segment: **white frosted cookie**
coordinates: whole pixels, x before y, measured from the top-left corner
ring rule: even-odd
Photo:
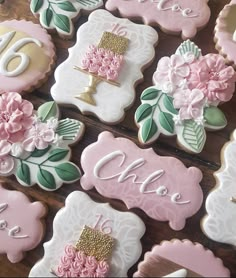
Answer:
[[[30,7],[31,11],[35,16],[39,17],[40,23],[43,27],[49,31],[56,31],[60,37],[65,39],[69,39],[73,36],[74,32],[74,26],[73,22],[80,16],[81,11],[90,12],[99,7],[103,6],[103,0],[74,0],[60,1],[38,0],[30,0]]]
[[[220,169],[214,175],[216,179],[216,186],[208,196],[206,200],[206,207],[207,215],[203,219],[201,224],[203,232],[210,238],[218,242],[226,243],[231,244],[236,246],[236,236],[235,232],[236,228],[236,170],[235,166],[236,164],[236,132],[235,130],[231,137],[231,141],[226,144],[223,148],[221,152],[222,161],[222,165]]]
[[[83,24],[78,30],[77,35],[77,40],[76,45],[69,49],[69,58],[58,67],[55,72],[55,76],[56,82],[51,90],[52,96],[56,102],[67,105],[76,105],[83,114],[92,114],[98,117],[102,121],[110,124],[114,124],[122,120],[125,115],[125,109],[131,106],[135,99],[135,86],[143,77],[142,71],[144,67],[151,62],[155,55],[154,46],[157,42],[158,38],[157,32],[152,27],[136,24],[126,19],[122,19],[115,17],[105,10],[97,10],[90,15],[87,23]]]
[[[55,277],[55,274],[60,277],[126,277],[128,269],[137,261],[142,251],[140,240],[145,231],[145,226],[141,219],[133,213],[127,212],[120,212],[110,207],[109,204],[102,204],[92,201],[88,195],[82,192],[75,191],[67,197],[64,208],[59,211],[56,216],[53,223],[53,236],[51,240],[44,244],[44,256],[30,271],[29,277]],[[94,248],[92,252],[90,246]],[[102,245],[99,239],[102,239]]]

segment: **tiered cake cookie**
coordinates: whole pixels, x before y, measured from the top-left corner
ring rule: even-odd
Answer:
[[[91,200],[86,193],[75,191],[67,197],[64,208],[59,211],[56,216],[53,223],[53,236],[51,240],[44,244],[44,257],[31,270],[29,277],[126,277],[128,269],[137,261],[142,251],[140,240],[145,231],[145,227],[141,219],[133,213],[125,212],[120,212],[110,207],[109,204],[100,204]]]
[[[208,196],[206,200],[206,207],[207,215],[203,219],[202,224],[202,228],[205,234],[211,239],[219,242],[231,244],[236,246],[236,236],[235,232],[236,226],[236,183],[235,185],[236,177],[236,130],[232,135],[231,141],[225,145],[221,152],[222,162],[222,166],[220,170],[214,174],[217,182],[216,186]]]
[[[33,111],[33,106],[29,101],[23,100],[21,96],[17,93],[5,93],[0,96],[0,132],[1,136],[0,141],[0,176],[9,176],[14,174],[19,182],[25,186],[31,186],[37,183],[42,188],[49,191],[56,190],[64,183],[72,183],[80,178],[80,170],[76,165],[69,161],[71,155],[71,151],[69,145],[73,144],[79,140],[83,133],[85,125],[77,120],[66,118],[68,119],[58,120],[59,111],[55,102],[48,102],[40,106],[37,111]]]
[[[131,106],[135,98],[135,92],[134,85],[143,78],[142,69],[155,57],[154,46],[157,42],[158,38],[157,32],[151,27],[133,23],[126,19],[116,18],[108,12],[104,10],[98,10],[91,14],[87,23],[83,24],[79,29],[77,33],[77,43],[69,51],[69,58],[56,68],[55,75],[56,82],[51,91],[52,96],[57,103],[74,105],[78,107],[83,114],[94,114],[102,121],[110,124],[114,124],[122,120],[125,114],[124,110]]]
[[[214,256],[214,254],[199,243],[194,243],[188,240],[182,241],[175,239],[171,241],[164,241],[159,245],[154,246],[151,252],[148,252],[145,254],[144,261],[138,265],[138,271],[134,275],[134,277],[230,277],[230,273],[228,269],[223,266],[222,260]]]
[[[44,233],[44,229],[43,218],[46,213],[46,209],[41,202],[37,202],[31,203],[27,197],[23,193],[16,191],[10,191],[3,188],[0,183],[0,186],[0,254],[7,254],[8,259],[13,263],[16,263],[22,260],[25,252],[33,249],[39,244],[43,237]]]
[[[236,0],[232,0],[229,4],[228,3],[220,13],[217,19],[215,29],[215,37],[214,37],[216,44],[216,48],[226,59],[227,63],[233,64],[235,68],[236,66],[236,50],[235,52],[236,46],[236,21],[235,17],[236,11]]]
[[[123,17],[127,17],[133,19],[138,18],[142,18],[144,24],[157,25],[164,31],[168,33],[175,34],[182,34],[183,39],[190,38],[194,37],[199,29],[203,28],[208,22],[210,17],[210,9],[208,6],[208,0],[196,0],[192,1],[186,0],[156,0],[158,1],[150,0],[108,0],[106,3],[106,7],[109,11],[113,11],[118,10]]]
[[[27,21],[21,20],[22,21],[12,20],[10,21],[4,21],[0,23],[0,94],[7,92],[16,92],[20,93],[24,92],[28,92],[42,85],[46,80],[53,67],[55,58],[55,53],[54,46],[49,35],[47,33],[40,25]]]
[[[194,167],[186,168],[182,162],[175,158],[158,156],[152,149],[140,149],[130,140],[123,138],[115,138],[110,132],[103,132],[98,136],[98,141],[88,146],[83,152],[81,158],[81,163],[84,173],[80,181],[82,187],[86,190],[96,188],[98,192],[104,196],[123,200],[129,209],[134,207],[142,209],[149,217],[161,221],[168,221],[171,228],[175,230],[179,230],[183,229],[187,218],[195,214],[201,206],[203,198],[202,190],[199,184],[202,178],[202,174],[200,170]]]
[[[90,12],[99,7],[103,6],[103,0],[73,0],[61,1],[39,0],[30,0],[30,8],[33,14],[39,17],[40,23],[42,26],[50,31],[54,32],[56,31],[60,37],[65,39],[69,39],[73,36],[74,32],[74,27],[73,23],[79,16],[82,11],[86,12]]]
[[[141,96],[141,106],[139,106],[135,114],[135,122],[139,128],[138,139],[143,144],[149,144],[157,140],[160,134],[168,136],[177,135],[177,141],[182,148],[189,152],[196,153],[200,153],[205,145],[206,137],[206,129],[214,131],[224,128],[227,123],[226,119],[223,113],[217,106],[221,103],[228,101],[232,98],[235,88],[236,75],[232,66],[225,66],[224,58],[218,54],[208,54],[203,56],[200,49],[192,42],[188,40],[180,45],[174,54],[170,57],[163,57],[159,60],[156,71],[153,76],[153,81],[155,85],[144,90]]]

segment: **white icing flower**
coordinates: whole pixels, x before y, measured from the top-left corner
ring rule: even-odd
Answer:
[[[182,120],[181,120],[179,115],[175,115],[173,116],[173,120],[175,124],[176,125],[180,125],[178,126],[182,125],[183,125],[183,124]]]
[[[22,155],[23,151],[24,151],[21,143],[19,142],[15,143],[13,143],[11,147],[11,155],[15,157],[20,157]]]
[[[47,120],[47,127],[51,129],[56,130],[56,129],[58,125],[58,119],[51,117],[51,118]]]

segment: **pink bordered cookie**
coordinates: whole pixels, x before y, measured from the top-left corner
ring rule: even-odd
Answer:
[[[168,136],[176,135],[178,144],[186,151],[192,153],[200,153],[205,145],[206,139],[206,130],[216,131],[222,129],[228,124],[224,114],[217,106],[222,103],[228,101],[232,98],[235,88],[236,75],[233,67],[226,65],[223,57],[218,54],[212,54],[202,55],[201,50],[191,41],[187,40],[178,47],[175,53],[169,57],[163,57],[159,60],[156,71],[153,75],[153,81],[154,85],[144,90],[141,96],[141,104],[137,109],[135,115],[135,120],[136,124],[139,128],[138,135],[139,141],[144,145],[150,144],[158,139],[161,134]]]
[[[233,64],[235,68],[236,66],[236,55],[235,51],[236,45],[236,22],[235,18],[236,6],[236,1],[232,0],[229,4],[226,5],[220,13],[217,19],[215,29],[215,35],[214,39],[216,43],[216,48],[226,59],[227,63]]]
[[[203,193],[199,183],[202,178],[202,174],[200,170],[194,167],[186,168],[182,162],[175,158],[158,156],[152,149],[141,149],[135,145],[132,141],[124,138],[116,138],[109,132],[104,132],[99,135],[97,142],[90,145],[83,151],[81,158],[81,165],[85,174],[81,178],[81,186],[86,190],[96,188],[98,192],[104,196],[123,200],[129,209],[135,207],[142,209],[147,215],[154,219],[161,221],[168,221],[171,228],[175,230],[179,230],[183,229],[187,218],[192,216],[200,209],[203,199]]]
[[[88,13],[102,6],[103,4],[103,0],[72,0],[62,1],[40,0],[30,0],[30,8],[33,14],[39,18],[40,24],[50,32],[57,32],[60,37],[64,39],[69,39],[73,37],[74,31],[74,23],[79,17],[81,11]]]
[[[33,249],[40,243],[43,237],[44,233],[44,229],[43,218],[46,214],[46,209],[44,205],[40,202],[35,202],[31,203],[27,197],[23,193],[16,191],[10,191],[3,188],[0,183],[0,186],[0,254],[6,254],[10,262],[16,263],[22,260],[24,256],[25,252]]]
[[[20,21],[14,20],[4,21],[0,23],[0,94],[6,92],[16,92],[20,93],[25,92],[29,92],[43,84],[46,80],[53,67],[55,60],[55,50],[51,38],[41,26],[28,21],[22,20]]]
[[[170,241],[164,241],[159,245],[154,246],[151,252],[147,252],[144,257],[144,261],[139,264],[137,272],[134,275],[134,277],[230,277],[230,273],[228,269],[224,266],[222,260],[218,258],[208,249],[199,243],[194,243],[188,240],[182,240],[174,239]],[[169,272],[172,271],[173,273]]]
[[[222,166],[214,175],[216,179],[216,184],[215,188],[211,191],[206,200],[206,207],[207,215],[202,219],[201,225],[203,232],[210,238],[215,241],[230,244],[236,246],[236,237],[235,233],[236,225],[236,187],[235,183],[236,175],[236,131],[234,131],[231,137],[231,141],[226,144],[223,148],[221,152]]]
[[[33,104],[25,100],[17,93],[5,93],[0,96],[0,132],[1,136],[0,141],[0,176],[6,176],[15,175],[19,183],[27,187],[37,184],[45,190],[52,191],[61,187],[63,183],[70,183],[74,182],[80,178],[80,169],[73,163],[69,161],[71,157],[71,150],[69,145],[76,143],[84,133],[84,124],[76,120],[68,118],[59,120],[59,109],[55,102],[47,102],[40,106],[36,112],[33,108]]]
[[[127,271],[138,259],[141,254],[142,250],[140,239],[143,235],[145,231],[145,226],[141,219],[133,213],[127,212],[120,212],[114,209],[108,204],[95,203],[86,193],[75,191],[66,198],[65,207],[58,212],[53,223],[53,236],[51,240],[44,244],[44,257],[30,271],[29,277],[123,277],[127,277]]]
[[[210,17],[210,9],[208,6],[208,0],[194,0],[196,1],[180,0],[175,1],[173,0],[108,0],[106,3],[106,7],[109,11],[113,11],[118,10],[120,14],[124,17],[132,18],[133,19],[137,18],[141,18],[145,24],[153,25],[157,25],[164,31],[168,33],[175,34],[181,33],[183,39],[190,38],[194,37],[199,29],[203,28],[208,22]]]
[[[125,110],[131,106],[135,99],[135,86],[143,77],[142,72],[143,68],[148,65],[155,56],[154,46],[157,42],[158,38],[157,32],[152,27],[136,24],[126,19],[121,19],[116,17],[104,10],[98,10],[90,14],[88,21],[79,28],[77,34],[77,40],[76,45],[69,49],[69,58],[56,68],[55,75],[56,82],[51,89],[52,96],[56,102],[63,104],[75,105],[84,114],[92,114],[99,118],[100,120],[109,124],[115,124],[123,119],[125,115]]]

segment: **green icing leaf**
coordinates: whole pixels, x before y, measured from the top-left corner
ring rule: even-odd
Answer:
[[[174,108],[173,103],[173,98],[169,96],[166,94],[164,94],[163,99],[163,103],[166,109],[170,112],[174,114],[178,114],[178,111]]]
[[[46,122],[49,119],[53,117],[57,117],[59,113],[58,110],[57,104],[53,101],[50,101],[45,103],[39,107],[37,113],[39,118],[40,117],[42,121],[42,122]]]
[[[141,135],[144,142],[146,142],[150,140],[155,134],[158,130],[158,128],[155,122],[152,118],[150,118],[146,120],[143,125],[141,131]]]
[[[17,177],[22,181],[28,185],[30,185],[31,181],[30,183],[30,170],[28,165],[22,162],[17,169],[16,174]]]
[[[41,157],[48,152],[48,151],[51,147],[52,146],[48,146],[47,148],[40,150],[36,148],[35,149],[31,154],[31,157]]]
[[[71,12],[75,12],[77,11],[72,3],[68,1],[63,1],[65,2],[58,2],[57,5],[60,9]]]
[[[66,157],[67,153],[68,155],[69,150],[65,149],[56,149],[52,150],[49,154],[48,159],[48,161],[55,162],[59,161]]]
[[[214,106],[210,106],[210,107],[205,108],[204,113],[204,119],[206,120],[206,124],[209,125],[213,126],[215,128],[219,127],[220,128],[226,126],[227,122],[226,118],[223,112],[218,108]]]
[[[31,0],[30,8],[33,13],[39,12],[37,11],[42,7],[44,0]]]
[[[95,6],[101,1],[99,0],[76,0],[77,2],[81,4],[81,5],[85,7]]]
[[[172,134],[174,133],[174,125],[173,116],[169,113],[164,112],[160,111],[159,116],[159,121],[162,127],[167,131]]]
[[[42,21],[48,28],[50,24],[53,16],[53,13],[51,9],[49,8],[48,8],[42,12]]]
[[[63,139],[66,140],[75,140],[79,133],[81,128],[81,124],[79,121],[72,119],[67,118],[67,119],[60,120],[57,127],[56,132],[59,136],[63,136]]]
[[[53,17],[53,19],[55,26],[59,28],[65,32],[68,33],[70,33],[70,22],[68,17],[62,14],[57,14],[55,13]]]
[[[151,88],[146,88],[148,89],[144,90],[141,96],[141,100],[152,100],[156,98],[157,98],[158,94],[162,91],[156,89],[155,87],[149,87]]]
[[[190,53],[194,54],[195,58],[197,58],[197,59],[202,55],[201,53],[201,49],[199,49],[197,45],[191,41],[189,40],[184,41],[178,48],[177,47],[176,54],[178,54],[183,56],[185,54],[190,52]]]
[[[150,115],[151,115],[152,111],[152,106],[150,104],[146,103],[138,107],[138,109],[136,111],[135,115],[135,119],[137,123],[141,121]]]
[[[206,138],[205,131],[204,127],[202,125],[198,125],[194,120],[185,120],[184,125],[183,133],[183,137],[186,143],[197,153],[201,152],[202,149],[205,143]]]
[[[67,163],[63,163],[55,167],[55,170],[59,177],[64,181],[71,182],[76,180],[80,178],[81,174],[79,169],[76,165],[71,162],[65,162]]]
[[[41,168],[40,168],[37,174],[37,177],[40,184],[44,187],[51,190],[56,189],[56,184],[54,176],[48,171]]]

